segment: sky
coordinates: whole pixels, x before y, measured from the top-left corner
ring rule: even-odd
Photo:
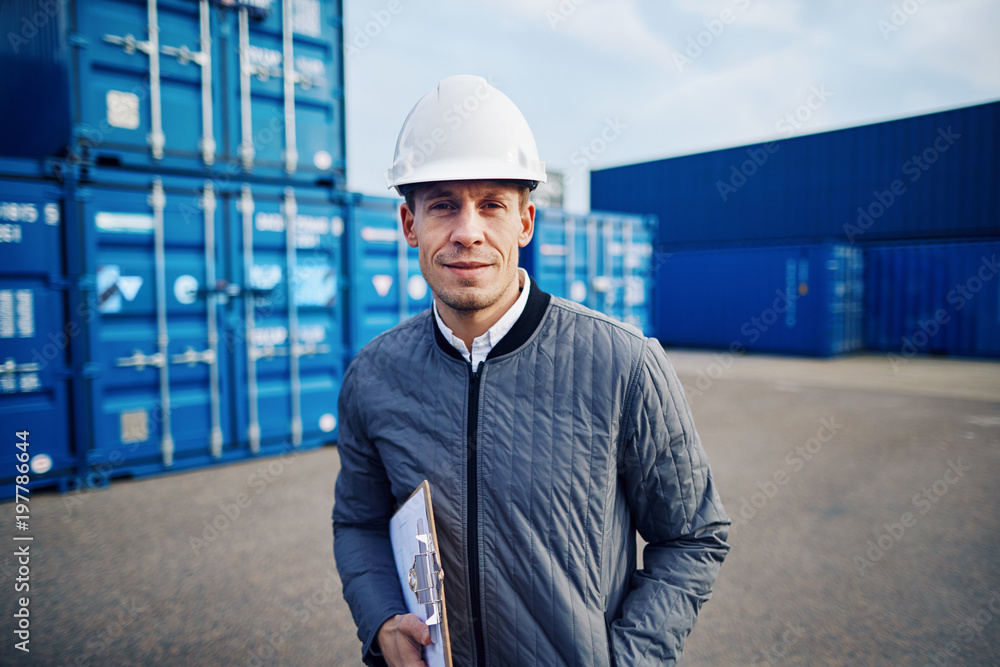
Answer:
[[[575,212],[589,211],[589,170],[802,135],[1000,100],[1000,3],[993,0],[800,1],[788,0],[483,0],[477,3],[448,0],[344,0],[348,188],[368,194],[391,196],[384,183],[401,123],[413,105],[442,78],[455,74],[480,74],[517,103],[532,128],[541,158],[549,169],[565,173],[565,208]]]

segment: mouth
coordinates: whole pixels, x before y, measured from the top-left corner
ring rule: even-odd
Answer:
[[[455,275],[462,278],[473,278],[479,276],[492,266],[492,264],[478,261],[459,261],[455,262],[448,262],[443,265]]]
[[[450,268],[465,269],[476,269],[490,266],[490,264],[488,263],[472,261],[466,261],[462,262],[449,262],[444,265]]]

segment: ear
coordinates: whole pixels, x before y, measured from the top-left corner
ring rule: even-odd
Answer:
[[[415,248],[418,246],[417,237],[414,231],[414,227],[415,217],[407,204],[403,203],[400,207],[400,214],[402,230],[405,238],[409,246]]]
[[[520,247],[524,247],[528,245],[533,236],[535,215],[536,211],[535,206],[530,200],[528,204],[521,212],[521,221],[522,227],[519,234],[518,243]]]

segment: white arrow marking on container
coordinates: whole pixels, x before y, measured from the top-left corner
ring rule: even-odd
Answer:
[[[136,276],[120,276],[117,281],[117,286],[123,297],[127,302],[132,302],[136,296],[143,283],[142,277]]]
[[[377,274],[372,277],[372,282],[378,295],[381,297],[385,297],[389,292],[392,286],[393,280],[393,276],[382,274]]]

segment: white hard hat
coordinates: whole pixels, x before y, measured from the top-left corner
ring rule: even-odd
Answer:
[[[459,75],[442,79],[435,88],[419,100],[405,119],[397,141],[393,163],[387,174],[388,186],[404,194],[406,184],[459,180],[525,180],[530,188],[546,180],[544,162],[540,161],[533,136],[525,118],[511,100],[481,77],[469,75]]]

